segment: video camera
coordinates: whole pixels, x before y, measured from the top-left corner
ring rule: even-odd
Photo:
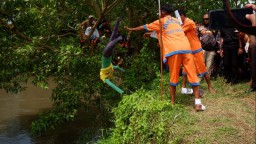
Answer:
[[[252,26],[250,21],[246,19],[245,15],[248,14],[252,14],[253,12],[253,10],[249,8],[231,9],[229,4],[228,0],[223,0],[223,9],[225,10],[214,10],[210,11],[209,18],[210,16],[210,22],[209,27],[212,29],[218,30],[230,27],[236,28],[237,30],[248,34],[255,35],[256,35],[256,26]]]
[[[209,17],[210,19],[209,24],[209,28],[215,30],[219,30],[227,28],[235,28],[235,26],[232,21],[231,18],[225,10],[221,9],[216,9],[218,10],[211,10],[209,13]],[[238,21],[242,24],[248,26],[252,26],[251,21],[247,20],[245,16],[247,14],[252,14],[253,12],[253,10],[249,8],[237,8],[235,9],[231,9],[231,11],[233,15],[236,19]]]

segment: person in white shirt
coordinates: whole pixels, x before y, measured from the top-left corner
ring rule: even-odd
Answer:
[[[93,44],[97,44],[95,43],[99,42],[99,33],[97,29],[95,29],[90,38],[90,43]],[[88,37],[92,29],[92,26],[88,26],[90,27],[87,27],[85,32],[85,36]]]

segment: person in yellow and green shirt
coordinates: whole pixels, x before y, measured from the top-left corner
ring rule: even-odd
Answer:
[[[182,23],[182,28],[185,34],[189,41],[193,56],[196,68],[197,75],[200,77],[204,77],[208,85],[208,90],[212,93],[214,94],[215,93],[214,89],[213,89],[210,81],[210,77],[208,73],[207,68],[204,61],[204,56],[202,48],[201,43],[197,35],[197,28],[193,20],[190,19],[186,17],[186,14],[184,10],[179,10],[179,12],[183,25]],[[186,87],[186,71],[184,68],[182,75],[183,73],[182,84],[182,88],[181,92],[185,94],[187,94],[189,90]],[[192,92],[193,94],[193,91]]]
[[[205,106],[201,102],[199,91],[199,79],[198,79],[192,53],[188,39],[185,35],[178,19],[174,18],[170,15],[172,11],[169,4],[161,5],[161,13],[162,33],[163,48],[162,49],[163,53],[162,54],[163,62],[169,66],[170,78],[170,91],[171,101],[174,105],[175,101],[176,87],[179,83],[179,78],[181,63],[187,71],[188,80],[193,89],[195,98],[195,109],[198,111],[205,110]],[[126,30],[131,31],[137,31],[141,30],[152,31],[156,31],[159,40],[160,34],[160,26],[159,19],[151,23],[133,28],[125,27]]]

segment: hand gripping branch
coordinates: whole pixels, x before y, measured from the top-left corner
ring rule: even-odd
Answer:
[[[117,43],[123,39],[121,35],[120,37],[118,34],[118,27],[120,22],[120,18],[118,18],[116,22],[115,26],[109,41],[107,45],[105,47],[103,51],[102,62],[102,67],[100,71],[100,77],[103,82],[107,84],[119,93],[122,94],[124,91],[119,88],[119,87],[112,83],[109,79],[112,77],[114,70],[118,70],[122,72],[124,72],[124,69],[123,69],[118,66],[113,66],[111,62],[112,60],[112,56],[114,48]]]

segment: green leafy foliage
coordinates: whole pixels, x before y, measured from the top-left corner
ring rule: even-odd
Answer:
[[[61,107],[56,108],[49,112],[45,113],[43,113],[40,117],[40,119],[34,122],[32,122],[32,130],[34,134],[41,134],[46,131],[49,127],[53,129],[58,125],[63,123],[64,122],[74,120],[75,116],[77,112],[76,108],[75,110],[74,108],[73,111],[69,110],[66,105],[64,105]]]
[[[117,107],[113,110],[115,118],[115,127],[111,136],[107,139],[101,141],[98,143],[168,143],[177,142],[179,137],[176,132],[176,129],[178,129],[180,124],[186,124],[190,123],[187,118],[190,117],[184,107],[180,105],[171,105],[169,100],[160,100],[160,97],[156,91],[150,91],[141,89],[130,95],[124,96],[122,100]]]
[[[160,61],[159,54],[159,48],[157,48],[156,42],[153,40],[145,40],[139,54],[134,56],[124,58],[126,59],[125,61],[129,63],[127,64],[132,66],[130,68],[126,70],[124,80],[124,86],[125,84],[127,90],[124,91],[134,91],[142,87],[143,87],[147,88],[149,82],[156,78],[156,74],[159,69],[159,59]]]

